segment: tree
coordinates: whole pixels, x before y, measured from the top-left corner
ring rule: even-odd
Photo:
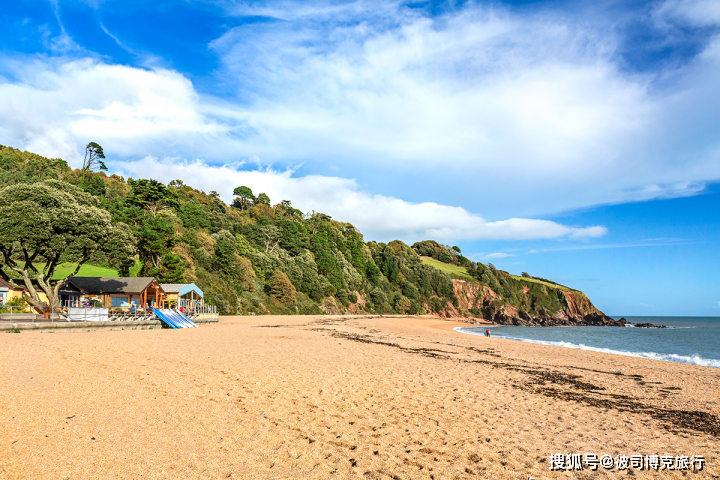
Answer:
[[[261,232],[266,253],[269,251],[273,252],[278,245],[279,241],[279,235],[280,231],[276,226],[272,225],[266,225],[260,228],[260,232]]]
[[[233,189],[233,194],[238,197],[235,203],[239,206],[241,210],[245,210],[251,206],[255,199],[251,189],[246,186],[240,186]]]
[[[98,200],[75,186],[58,180],[51,180],[32,184],[20,184],[0,189],[0,253],[4,261],[0,268],[0,276],[15,286],[23,284],[28,291],[23,295],[31,306],[59,306],[59,288],[96,252],[110,253],[126,257],[134,254],[134,244],[125,224],[113,226],[109,213],[99,208]],[[78,264],[72,273],[63,278],[53,280],[56,269],[60,262],[73,262]],[[45,294],[47,301],[41,299],[40,292]]]
[[[96,174],[89,174],[82,177],[79,186],[85,191],[96,197],[105,196],[106,192],[106,187],[105,183],[103,179],[100,175]]]
[[[199,202],[195,200],[183,202],[178,209],[178,216],[182,221],[185,228],[207,228],[209,225],[205,212]]]
[[[282,219],[277,223],[280,229],[280,246],[289,252],[293,255],[300,255],[309,245],[309,236],[306,228],[299,222]]]
[[[411,307],[411,303],[409,299],[401,295],[396,298],[395,305],[395,309],[398,313],[402,314],[406,314]]]
[[[174,244],[175,238],[175,227],[162,216],[145,215],[140,227],[136,231],[138,251],[141,261],[144,263],[143,270],[146,274],[155,269],[161,267],[162,257],[169,253]]]
[[[107,167],[103,161],[105,157],[102,146],[94,142],[89,142],[86,147],[82,170],[84,173],[93,171],[96,165],[102,170],[107,171]]]
[[[286,274],[281,271],[276,270],[268,283],[270,287],[270,296],[276,299],[286,305],[294,303],[296,300],[296,290]]]
[[[282,200],[279,205],[284,211],[283,216],[294,217],[300,220],[303,216],[303,213],[299,210],[292,207],[292,204],[290,200]]]
[[[162,257],[160,266],[149,271],[149,275],[155,277],[160,283],[185,283],[184,271],[186,266],[180,255],[176,255],[172,253],[167,253]]]
[[[269,197],[268,195],[264,193],[260,193],[256,198],[254,202],[255,205],[263,204],[269,206],[271,202]]]
[[[138,180],[128,179],[128,184],[132,188],[128,200],[129,204],[151,212],[154,217],[163,209],[177,206],[176,194],[159,181],[144,179]]]

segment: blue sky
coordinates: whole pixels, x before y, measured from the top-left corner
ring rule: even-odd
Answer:
[[[212,1],[20,0],[3,6],[0,22],[0,143],[79,163],[84,144],[94,140],[104,146],[111,170],[127,176],[155,178],[166,182],[178,177],[205,191],[216,190],[229,202],[233,186],[244,184],[276,201],[290,198],[299,209],[321,211],[358,226],[368,239],[413,241],[430,238],[461,247],[467,256],[516,273],[524,271],[581,289],[606,313],[622,315],[720,315],[720,284],[717,280],[720,218],[720,0],[636,2],[588,2]]]

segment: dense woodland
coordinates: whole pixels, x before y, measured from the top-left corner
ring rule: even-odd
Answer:
[[[507,303],[532,315],[552,314],[565,307],[559,291],[542,283],[512,276],[492,266],[467,260],[458,249],[427,240],[409,246],[398,240],[389,243],[367,242],[354,226],[317,212],[302,212],[294,208],[290,199],[271,199],[263,192],[253,192],[252,185],[236,187],[234,203],[227,205],[214,190],[206,194],[177,179],[166,185],[154,180],[125,178],[104,174],[103,151],[97,144],[90,144],[84,168],[72,169],[62,159],[50,159],[0,145],[0,188],[57,180],[88,193],[84,201],[106,211],[114,227],[132,242],[131,255],[114,248],[97,249],[86,263],[115,268],[124,276],[153,276],[166,283],[195,282],[205,293],[206,302],[216,305],[221,314],[241,314],[253,312],[316,314],[326,311],[412,314],[441,313],[450,305],[458,306],[451,275],[424,263],[421,256],[465,268],[470,282],[489,287],[501,297],[482,311],[472,310],[461,313],[491,317]],[[4,277],[13,277],[13,272],[3,266]],[[56,181],[46,187],[64,189]],[[57,261],[74,261],[72,255],[68,256]]]

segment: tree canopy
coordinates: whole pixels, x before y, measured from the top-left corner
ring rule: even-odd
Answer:
[[[30,304],[41,305],[43,291],[51,304],[57,303],[57,288],[65,279],[51,280],[60,262],[86,263],[119,269],[121,275],[153,276],[166,283],[194,282],[205,292],[206,302],[216,305],[221,314],[260,312],[317,314],[330,305],[344,312],[463,314],[469,312],[497,315],[503,304],[509,304],[519,312],[558,312],[563,303],[552,283],[535,277],[512,277],[508,273],[465,258],[459,249],[426,239],[409,246],[398,240],[387,243],[367,242],[355,227],[318,212],[302,213],[287,199],[273,206],[264,192],[255,197],[250,186],[240,186],[232,190],[236,197],[232,205],[225,204],[217,191],[205,192],[176,179],[167,185],[152,179],[129,179],[104,173],[70,169],[65,162],[0,146],[0,275],[27,288]],[[461,271],[461,279],[494,290],[496,300],[483,305],[461,306],[453,281]],[[443,262],[442,269],[435,268],[436,260]]]
[[[96,165],[101,170],[106,171],[107,167],[104,162],[105,157],[103,149],[100,145],[95,142],[90,142],[86,146],[82,170],[85,172],[92,172]]]
[[[0,192],[0,253],[4,259],[0,274],[6,281],[23,284],[28,289],[27,300],[32,306],[58,305],[58,289],[68,278],[53,281],[52,277],[61,262],[75,262],[78,266],[71,276],[98,251],[112,252],[115,257],[127,257],[134,252],[133,241],[125,224],[111,224],[111,214],[99,207],[99,202],[91,195],[68,183],[56,179],[32,184],[20,184],[3,188]],[[43,301],[39,294],[40,290],[46,294],[47,302]]]
[[[249,187],[245,186],[238,186],[233,190],[233,194],[237,197],[236,203],[238,207],[242,210],[246,210],[255,202],[255,197],[252,191]]]

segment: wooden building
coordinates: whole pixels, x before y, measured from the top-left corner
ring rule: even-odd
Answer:
[[[140,308],[161,306],[165,293],[160,284],[152,277],[72,277],[60,290],[69,294],[73,289],[77,289],[80,302],[87,300],[98,300],[105,308],[122,308],[134,305]]]
[[[185,308],[196,309],[204,305],[204,298],[203,291],[193,283],[189,284],[160,284],[165,293],[165,297],[163,301],[166,308],[170,308],[181,307]]]

